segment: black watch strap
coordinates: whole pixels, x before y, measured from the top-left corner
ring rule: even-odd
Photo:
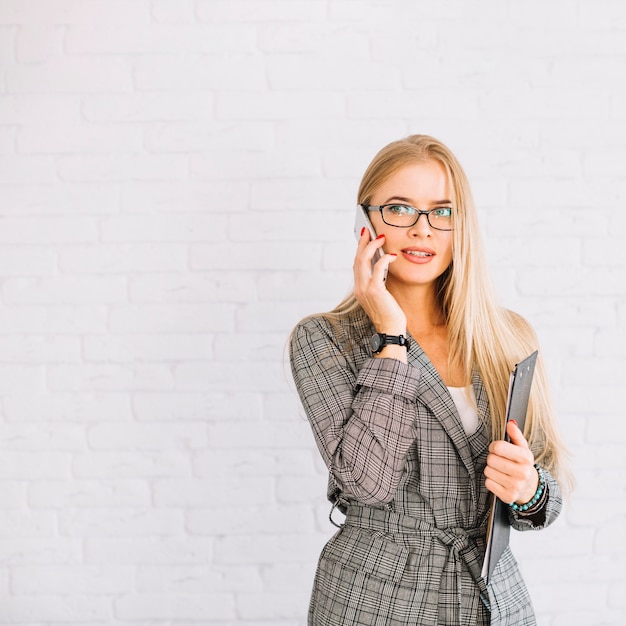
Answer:
[[[408,339],[402,335],[394,336],[396,335],[389,335],[382,333],[375,333],[371,339],[371,347],[374,354],[377,354],[381,352],[386,345],[396,345],[405,346],[408,350],[410,346],[410,343]]]

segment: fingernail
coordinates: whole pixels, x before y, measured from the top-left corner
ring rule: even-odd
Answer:
[[[517,428],[518,426],[518,425],[516,421],[517,420],[512,419],[508,420],[513,423]]]
[[[390,256],[397,257],[397,254],[395,253],[389,253]]]
[[[364,234],[366,230],[366,226],[362,227],[360,235],[362,237]]]
[[[377,236],[376,239],[380,239],[384,237],[385,235],[383,234],[381,234]]]

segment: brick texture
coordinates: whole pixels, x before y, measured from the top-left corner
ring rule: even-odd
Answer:
[[[291,383],[285,348],[290,329],[303,315],[333,307],[351,287],[352,215],[358,181],[371,156],[385,143],[413,132],[432,134],[446,142],[461,159],[473,184],[493,275],[502,303],[526,316],[539,333],[578,484],[558,524],[544,533],[516,534],[511,538],[543,626],[622,626],[626,621],[626,491],[626,415],[623,402],[626,348],[626,8],[616,0],[495,0],[428,2],[409,0],[1,0],[0,13],[0,623],[12,626],[261,626],[304,626],[315,564],[322,546],[335,530],[327,523],[326,475]]]

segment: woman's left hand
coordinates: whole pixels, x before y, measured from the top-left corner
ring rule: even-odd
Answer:
[[[486,488],[507,504],[512,503],[524,504],[531,500],[536,492],[539,480],[538,473],[534,466],[534,457],[522,432],[514,421],[509,421],[507,425],[507,432],[511,442],[502,440],[494,441],[490,444],[487,459],[487,465],[484,471]]]

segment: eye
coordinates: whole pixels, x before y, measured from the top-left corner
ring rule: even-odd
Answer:
[[[398,204],[398,205],[392,204],[394,205],[388,205],[385,207],[387,212],[395,216],[401,216],[414,215],[415,211],[412,207],[406,205],[402,205]]]
[[[449,207],[438,207],[440,208],[433,209],[433,215],[438,218],[450,218],[452,214],[452,209]]]

